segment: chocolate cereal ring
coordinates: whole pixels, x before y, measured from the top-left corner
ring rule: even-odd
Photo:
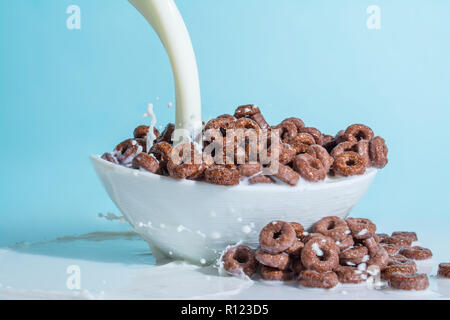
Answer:
[[[296,239],[296,235],[293,227],[289,223],[281,221],[272,221],[263,228],[260,233],[259,238],[260,245],[263,250],[269,253],[274,254],[278,254],[292,246],[292,245]]]
[[[389,278],[392,274],[399,273],[410,274],[415,273],[417,272],[417,268],[415,264],[411,264],[404,263],[400,264],[393,264],[386,266],[383,270],[381,274],[383,279],[389,279]]]
[[[450,263],[440,263],[439,265],[438,272],[438,276],[446,278],[450,278]]]
[[[286,165],[280,164],[278,164],[278,169],[273,175],[273,176],[286,183],[292,186],[295,186],[298,182],[300,178],[300,175],[295,171],[293,169]]]
[[[401,246],[395,245],[393,244],[381,243],[381,245],[387,252],[390,257],[397,255],[399,251],[401,248]]]
[[[149,131],[149,126],[143,125],[136,127],[133,133],[134,138],[137,139],[141,138],[142,139],[146,139]],[[160,134],[158,130],[155,128],[153,128],[153,132],[155,136],[155,140],[156,139],[158,138]]]
[[[286,270],[289,267],[290,263],[290,259],[289,255],[283,252],[276,254],[271,254],[264,251],[260,249],[258,249],[255,253],[255,257],[257,261],[263,265],[274,268],[282,270]]]
[[[170,144],[172,144],[172,136],[175,129],[175,125],[171,123],[169,123],[165,128],[161,134],[157,137],[156,142],[157,143],[162,142],[166,142]]]
[[[399,249],[399,253],[407,258],[415,260],[424,260],[432,258],[432,251],[429,249],[418,246],[413,246],[411,247],[406,247]]]
[[[257,123],[262,130],[266,130],[269,129],[270,125],[267,123],[265,119],[261,113],[257,113],[253,115],[252,114],[251,119]]]
[[[345,130],[344,135],[344,139],[348,141],[354,140],[358,141],[363,140],[367,140],[367,141],[371,140],[374,136],[374,134],[371,128],[362,124],[354,124],[350,126]]]
[[[400,231],[396,231],[391,234],[391,236],[397,236],[408,239],[409,241],[413,242],[418,241],[418,238],[416,233],[414,232]]]
[[[298,133],[298,134],[288,140],[287,143],[291,145],[296,151],[296,154],[299,154],[311,152],[310,150],[310,146],[314,145],[315,143],[313,136],[308,133]]]
[[[249,178],[248,182],[251,184],[257,184],[262,183],[271,184],[276,182],[271,178],[268,176],[262,175],[264,174],[260,174]]]
[[[348,266],[354,266],[368,261],[369,260],[368,249],[364,246],[354,246],[340,252],[339,257],[339,261],[341,265]]]
[[[410,239],[400,236],[391,236],[385,240],[385,243],[396,245],[403,247],[407,247],[411,246],[412,242]]]
[[[366,281],[367,277],[367,272],[362,270],[360,270],[356,267],[348,266],[343,266],[339,265],[333,270],[337,275],[339,282],[347,284],[355,284],[360,283]]]
[[[206,169],[204,173],[205,177],[205,181],[208,183],[220,185],[226,185],[230,186],[239,184],[240,178],[239,170],[236,167],[232,166],[216,165],[212,165]]]
[[[140,154],[136,156],[133,160],[133,166],[136,168],[140,168],[155,174],[160,174],[161,172],[160,164],[158,160],[153,156],[146,153],[140,153]]]
[[[279,163],[285,165],[291,162],[295,157],[297,153],[295,148],[289,144],[283,143],[281,143],[281,148],[279,156]]]
[[[237,109],[235,111],[234,116],[239,119],[240,118],[250,117],[256,114],[257,114],[261,113],[259,108],[256,105],[252,104],[247,104],[249,105],[244,105],[237,107]]]
[[[378,242],[382,243],[386,243],[385,242],[389,237],[389,235],[385,233],[378,233],[376,234],[378,238]]]
[[[291,270],[281,270],[262,265],[261,264],[260,270],[260,274],[262,279],[268,281],[289,281],[294,279],[294,272]]]
[[[289,117],[291,118],[287,118],[283,121],[288,121],[293,122],[296,126],[298,130],[301,128],[303,128],[305,126],[303,121],[299,118],[293,117]]]
[[[302,249],[304,248],[304,244],[301,240],[297,238],[294,242],[289,248],[285,250],[285,254],[286,253],[293,257],[299,257],[301,254]]]
[[[103,159],[112,163],[117,164],[119,163],[116,157],[111,153],[105,153],[100,157]]]
[[[318,272],[324,272],[333,270],[339,263],[339,247],[335,243],[334,239],[327,237],[323,236],[321,237],[314,237],[306,243],[301,253],[301,257],[302,263],[305,267],[305,268],[314,270]]]
[[[376,265],[382,270],[388,265],[390,258],[388,254],[384,248],[382,247],[380,247],[377,253],[373,256],[370,259],[367,263],[368,266]]]
[[[309,234],[300,223],[296,222],[290,222],[291,225],[294,229],[296,236],[296,238],[303,242],[304,243],[306,243],[306,236]]]
[[[352,236],[351,235],[347,235],[343,240],[338,240],[335,242],[337,246],[338,246],[340,250],[344,250],[348,248],[353,246],[354,245],[354,241]]]
[[[300,127],[302,128],[298,128],[299,133],[308,133],[313,136],[314,139],[316,144],[323,145],[324,140],[323,137],[322,133],[317,129],[312,127]]]
[[[306,180],[316,182],[325,179],[326,175],[326,170],[322,162],[318,159],[308,154],[300,154],[295,157],[293,162],[293,166],[294,170],[300,174],[300,176]]]
[[[283,121],[274,128],[280,130],[280,136],[282,140],[282,142],[287,142],[291,139],[297,135],[298,131],[297,127],[294,122],[288,121]]]
[[[314,224],[313,228],[314,232],[323,234],[323,235],[331,238],[335,240],[335,241],[339,241],[344,239],[348,236],[347,232],[348,228],[347,223],[342,219],[336,216],[329,216],[321,219]]]
[[[380,246],[378,242],[376,241],[374,237],[372,237],[362,240],[363,245],[368,248],[369,254],[372,257],[374,257],[377,253],[380,248]]]
[[[241,176],[244,177],[248,177],[253,176],[260,172],[262,169],[262,165],[259,163],[249,163],[247,164],[242,164],[237,167]]]
[[[342,153],[335,157],[333,167],[333,171],[337,174],[342,176],[346,176],[359,175],[364,174],[366,169],[365,162],[362,156],[355,152],[351,151],[347,151]]]
[[[347,218],[346,221],[353,237],[360,240],[367,239],[373,236],[376,230],[376,225],[369,220],[370,219],[360,218]]]
[[[335,287],[339,282],[338,277],[335,272],[330,271],[321,273],[313,270],[304,270],[300,272],[299,278],[299,282],[302,286],[307,287],[318,288],[329,289]]]
[[[254,251],[247,246],[241,245],[229,248],[223,256],[222,259],[224,268],[229,274],[234,275],[238,275],[243,273],[250,277],[256,272],[258,262],[256,261]]]
[[[167,164],[167,169],[170,176],[179,179],[184,179],[196,176],[199,170],[201,163],[201,154],[197,151],[192,143],[184,143],[178,145],[172,149],[171,157]]]
[[[119,163],[123,165],[127,165],[131,164],[133,159],[140,153],[143,151],[142,146],[137,143],[134,139],[127,139],[115,147],[114,153]]]
[[[308,152],[310,154],[322,162],[326,172],[328,172],[333,164],[334,160],[334,159],[328,152],[325,148],[319,145],[315,144],[309,147]]]
[[[396,289],[405,290],[426,290],[429,286],[429,281],[427,275],[422,273],[406,274],[408,273],[394,273],[389,276],[388,282],[389,286]]]
[[[369,154],[372,166],[378,168],[383,168],[388,162],[387,153],[388,155],[388,149],[383,138],[377,136],[369,141]]]

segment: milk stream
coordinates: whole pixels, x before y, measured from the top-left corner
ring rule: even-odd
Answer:
[[[182,138],[186,137],[191,139],[197,136],[202,127],[201,114],[201,101],[199,80],[196,60],[190,37],[181,15],[176,5],[173,0],[128,0],[145,18],[150,24],[158,35],[169,57],[171,64],[174,77],[176,96],[176,116],[175,123],[178,133],[174,133]]]

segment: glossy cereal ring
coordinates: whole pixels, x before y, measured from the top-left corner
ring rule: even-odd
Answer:
[[[399,253],[407,258],[415,260],[426,260],[432,258],[432,251],[429,249],[418,246],[413,246],[411,247],[406,247],[399,249]]]
[[[365,140],[360,140],[362,141],[355,142],[349,141],[345,141],[338,144],[331,152],[331,156],[334,158],[343,153],[347,151],[352,151],[357,153],[363,158],[365,167],[368,168],[371,164],[369,154],[369,142]]]
[[[264,251],[260,249],[258,249],[255,253],[255,257],[257,261],[263,265],[281,270],[286,270],[290,265],[290,259],[289,255],[283,252],[276,254],[271,254]]]
[[[103,159],[112,163],[117,164],[119,163],[115,156],[111,153],[105,153],[100,157]]]
[[[242,178],[243,177],[250,177],[255,175],[261,171],[263,167],[262,166],[260,163],[248,163],[246,164],[242,164],[237,167]]]
[[[355,140],[357,141],[364,140],[370,141],[374,136],[374,134],[371,128],[362,124],[353,124],[348,127],[345,131],[343,137],[343,138],[348,141]]]
[[[164,141],[163,141],[153,145],[150,149],[149,154],[153,154],[156,158],[157,160],[161,162],[166,163],[170,160],[173,148],[168,142]]]
[[[172,136],[175,129],[175,125],[171,123],[169,123],[165,128],[161,134],[160,134],[156,140],[156,143],[165,142],[172,144]]]
[[[212,165],[206,169],[204,173],[205,177],[205,181],[212,184],[222,185],[226,185],[230,186],[239,184],[240,178],[239,170],[235,167],[231,166],[217,165]]]
[[[388,254],[384,248],[382,247],[380,247],[377,253],[373,256],[370,259],[367,263],[368,266],[376,265],[382,270],[388,265],[390,258]]]
[[[391,236],[397,236],[408,239],[409,241],[413,242],[418,241],[418,238],[416,233],[414,232],[400,231],[396,231],[391,234]]]
[[[177,179],[186,179],[197,175],[201,164],[201,154],[197,151],[192,143],[184,143],[176,146],[172,151],[171,157],[167,164],[167,170],[170,176]],[[189,152],[184,152],[187,150]]]
[[[298,182],[300,178],[299,174],[291,168],[288,166],[282,164],[278,164],[278,169],[273,175],[273,176],[286,183],[292,186],[295,186]]]
[[[405,290],[426,290],[429,286],[429,281],[427,275],[422,273],[406,274],[408,273],[394,273],[389,276],[388,282],[389,286],[396,289]]]
[[[400,236],[391,236],[385,240],[385,243],[396,245],[403,247],[407,247],[411,246],[412,242],[410,239]]]
[[[270,126],[266,121],[262,114],[260,113],[258,113],[251,116],[251,119],[257,123],[262,130],[266,130],[270,128]]]
[[[296,154],[308,153],[310,150],[310,146],[315,144],[315,140],[314,140],[313,136],[308,133],[298,133],[297,135],[289,139],[287,143],[291,145],[296,150]]]
[[[238,129],[247,129],[254,130],[257,135],[259,135],[260,130],[261,130],[259,125],[253,120],[249,118],[239,118],[235,123],[235,128]]]
[[[338,277],[335,272],[330,271],[321,273],[313,270],[304,270],[300,272],[299,278],[299,282],[302,286],[307,287],[318,288],[329,289],[335,287],[339,282]]]
[[[124,165],[128,165],[132,163],[132,161],[138,154],[142,152],[142,147],[133,139],[127,139],[116,146],[115,150],[114,150],[116,157],[120,164]]]
[[[314,270],[318,272],[324,272],[333,270],[339,263],[339,247],[336,245],[334,240],[328,237],[323,236],[321,237],[314,237],[306,243],[301,253],[301,257],[302,263],[305,267],[305,268]]]
[[[217,117],[218,118],[223,118],[233,121],[237,120],[233,115],[227,114],[223,114]]]
[[[137,139],[146,139],[149,131],[149,126],[143,125],[136,127],[133,133],[134,138]],[[158,138],[160,134],[158,130],[155,128],[153,128],[153,132],[155,136],[155,140],[156,139]]]
[[[343,266],[339,265],[333,270],[337,275],[339,282],[347,284],[355,284],[363,282],[367,280],[367,272],[362,270],[358,270],[358,268],[357,267],[347,266]]]
[[[313,136],[314,139],[316,144],[323,145],[324,140],[323,137],[322,133],[317,129],[312,127],[300,127],[302,128],[298,128],[300,134],[301,133],[308,133]]]
[[[383,168],[388,162],[387,153],[388,155],[388,149],[383,138],[377,136],[369,141],[369,154],[372,166],[378,168]]]
[[[291,118],[287,118],[284,120],[282,121],[289,121],[295,124],[298,130],[301,128],[303,128],[305,126],[303,121],[299,118],[293,117],[289,117]]]
[[[333,164],[334,163],[334,159],[328,152],[325,148],[319,145],[315,144],[309,147],[308,153],[310,154],[322,162],[326,172],[328,172]]]
[[[364,174],[366,168],[364,160],[357,152],[347,151],[335,157],[335,160],[333,166],[333,171],[337,174],[342,176],[346,176],[359,175]]]
[[[272,221],[263,228],[260,233],[259,238],[260,245],[263,250],[269,253],[273,254],[277,254],[282,252],[292,246],[292,245],[296,239],[296,235],[293,227],[289,223],[281,221]]]
[[[291,270],[281,270],[262,265],[261,264],[260,270],[260,274],[262,279],[266,281],[289,281],[294,279],[294,272]]]
[[[393,256],[397,255],[398,253],[401,248],[401,246],[395,245],[393,244],[381,243],[381,246],[387,251],[388,255],[392,257]]]
[[[260,174],[249,178],[248,182],[251,184],[255,184],[264,183],[271,184],[276,182],[268,176],[262,175],[264,174]]]
[[[450,278],[450,263],[440,263],[439,265],[438,272],[438,276],[446,278]]]
[[[363,239],[362,241],[363,245],[368,248],[369,255],[372,257],[374,257],[377,253],[379,251],[380,247],[379,243],[376,241],[374,237],[369,237],[371,238]]]
[[[417,268],[415,264],[411,264],[404,263],[400,264],[393,264],[386,266],[383,270],[381,274],[383,279],[389,279],[389,278],[392,274],[399,273],[410,274],[415,273],[417,272]]]
[[[255,258],[255,254],[253,250],[247,246],[242,245],[229,248],[223,256],[222,259],[224,268],[229,274],[234,275],[240,275],[242,272],[248,276],[251,277],[256,271],[258,263]]]
[[[135,157],[133,161],[133,166],[136,168],[141,168],[145,170],[155,174],[159,174],[161,173],[160,164],[158,160],[153,156],[146,153],[141,153]]]
[[[354,241],[352,236],[351,235],[347,235],[343,240],[340,240],[335,242],[338,247],[339,247],[341,251],[353,246],[354,245]]]
[[[354,266],[368,261],[369,260],[368,249],[364,246],[354,246],[340,252],[339,257],[339,261],[341,265],[348,266]]]
[[[257,114],[261,113],[259,108],[256,105],[252,104],[247,104],[249,105],[244,105],[237,107],[237,109],[235,111],[234,116],[239,119],[239,118],[250,117],[256,114]]]
[[[335,240],[335,241],[339,241],[344,239],[348,236],[347,232],[348,228],[347,223],[342,219],[336,216],[329,216],[321,219],[314,224],[313,228],[314,232],[323,234],[323,235],[331,238]]]
[[[290,145],[285,143],[281,143],[281,149],[279,155],[279,162],[284,165],[288,164],[288,163],[292,162],[295,157],[297,153],[295,148],[294,147]]]
[[[390,257],[389,260],[388,265],[402,264],[406,263],[407,264],[413,264],[415,267],[416,265],[416,264],[413,260],[409,259],[402,255],[398,254],[395,255]]]
[[[360,218],[347,218],[346,221],[353,237],[360,240],[367,239],[371,237],[375,234],[376,229],[376,225],[369,220],[370,219]]]
[[[288,142],[291,139],[297,135],[298,131],[297,127],[294,122],[288,121],[283,121],[274,128],[275,129],[279,129],[280,131],[280,137],[284,143]]]
[[[302,178],[306,180],[316,182],[325,179],[326,175],[326,170],[322,162],[318,159],[308,154],[300,154],[295,157],[293,163],[293,167],[295,171],[299,173]]]

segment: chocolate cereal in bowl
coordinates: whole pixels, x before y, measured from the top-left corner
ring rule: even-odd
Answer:
[[[118,144],[111,152],[91,157],[98,175],[111,198],[135,230],[150,244],[152,251],[156,256],[179,258],[200,264],[212,263],[228,245],[241,241],[251,246],[260,243],[259,231],[271,220],[297,221],[307,230],[320,218],[332,216],[336,219],[346,218],[352,209],[364,194],[373,180],[378,170],[387,165],[387,147],[384,139],[376,135],[367,125],[353,124],[331,136],[307,125],[300,118],[290,117],[277,124],[269,124],[258,107],[254,105],[244,105],[238,107],[233,114],[223,114],[204,123],[202,130],[194,139],[175,142],[176,132],[174,124],[169,124],[160,132],[152,127],[143,125],[136,128],[131,137]],[[327,220],[318,228],[339,243],[345,243],[349,235],[326,233],[328,223],[333,225],[342,221]],[[354,236],[365,242],[364,230],[371,230],[360,220],[348,222],[350,230],[361,228]],[[284,263],[282,257],[267,264],[266,277],[278,277],[269,269]],[[305,274],[305,282],[315,281],[316,274]],[[261,251],[256,259],[269,259]]]

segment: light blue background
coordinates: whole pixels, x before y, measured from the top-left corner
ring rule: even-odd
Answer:
[[[450,196],[448,159],[450,100],[450,0],[345,1],[323,0],[177,0],[192,38],[198,61],[201,82],[204,119],[226,112],[231,113],[238,104],[251,103],[259,104],[268,120],[274,125],[287,116],[300,116],[310,126],[316,126],[326,133],[334,133],[352,123],[361,122],[369,125],[388,141],[390,162],[352,214],[389,222],[390,228],[445,230],[450,226]],[[98,212],[118,212],[103,190],[88,159],[89,154],[109,151],[120,141],[130,136],[135,126],[144,123],[142,116],[148,102],[154,102],[159,124],[164,125],[174,117],[174,110],[167,107],[168,102],[174,101],[173,81],[168,59],[156,35],[133,7],[124,0],[0,0],[0,134],[2,141],[0,163],[0,245],[22,240],[29,241],[76,233],[129,227],[98,218]],[[80,5],[82,14],[82,30],[67,30],[65,9],[71,4]],[[366,8],[373,4],[380,5],[382,12],[381,30],[368,30]]]

